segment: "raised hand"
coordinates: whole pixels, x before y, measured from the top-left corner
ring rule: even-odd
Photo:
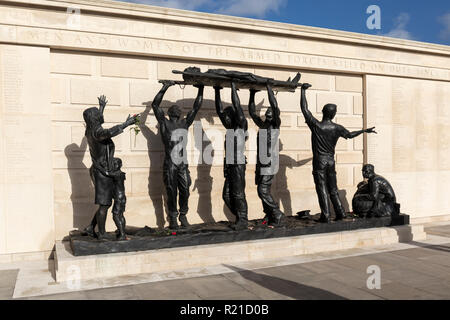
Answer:
[[[138,116],[137,114],[133,116],[129,115],[128,116],[125,122],[123,123],[124,127],[127,127],[136,123],[138,118],[139,118],[139,114]]]
[[[159,82],[163,84],[164,86],[169,87],[173,86],[177,83],[175,81],[171,80],[160,80]]]
[[[366,129],[365,132],[368,133],[373,133],[377,134],[376,130],[375,132],[375,127],[371,127],[373,128]]]
[[[306,90],[310,88],[311,86],[312,88],[312,85],[308,83],[303,83],[301,88],[303,89],[301,90]]]
[[[98,96],[98,100],[100,107],[103,107],[104,108],[108,102],[106,99],[106,97],[107,96],[103,95],[99,97]]]

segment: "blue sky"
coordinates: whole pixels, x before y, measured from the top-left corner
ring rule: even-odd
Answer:
[[[450,0],[341,0],[317,0],[313,1],[297,0],[119,0],[126,2],[140,3],[212,13],[216,13],[303,25],[328,28],[377,35],[382,35],[441,44],[450,45]],[[378,5],[381,10],[381,29],[371,30],[367,28],[366,22],[370,15],[365,12],[370,5]]]

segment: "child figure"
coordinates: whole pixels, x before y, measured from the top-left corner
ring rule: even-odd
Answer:
[[[126,178],[126,174],[121,170],[122,162],[120,158],[113,158],[113,166],[114,170],[111,174],[112,178],[113,176],[114,184],[113,195],[114,203],[112,211],[114,221],[119,230],[115,231],[118,233],[118,240],[127,240],[125,232],[126,221],[123,214],[125,210],[126,202],[125,187],[124,182]]]

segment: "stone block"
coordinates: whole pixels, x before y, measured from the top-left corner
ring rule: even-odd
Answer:
[[[363,115],[363,97],[359,95],[358,96],[354,96],[353,103],[354,103],[353,112],[354,115]]]
[[[334,79],[334,76],[329,75],[325,74],[315,73],[306,73],[302,72],[302,77],[300,82],[303,83],[310,83],[312,86],[310,90],[322,90],[327,91],[331,90],[331,83]]]
[[[331,103],[337,105],[337,114],[349,114],[353,112],[353,96],[347,94],[341,93],[323,93],[319,92],[317,95],[317,105],[316,112],[320,114],[322,113],[322,110],[325,105]],[[312,104],[310,108],[312,110]]]
[[[148,79],[149,75],[149,64],[147,60],[139,59],[132,59],[120,57],[101,57],[101,75],[105,77],[137,78],[138,79]]]
[[[339,164],[336,168],[337,176],[337,180],[338,186],[339,188],[347,186],[353,186],[353,168],[354,167],[345,165],[346,166],[340,165]]]
[[[50,84],[51,102],[54,103],[66,103],[67,91],[67,83],[66,79],[60,78],[56,78],[52,77],[51,80]]]
[[[63,151],[70,144],[71,140],[71,128],[69,125],[65,124],[61,124],[53,123],[52,128],[52,139],[53,141],[52,146],[52,150],[55,151]]]
[[[337,156],[337,162],[340,164],[359,164],[363,163],[363,153],[361,152],[346,152],[344,153],[338,153]]]
[[[362,78],[361,76],[336,76],[336,91],[355,92],[362,92],[362,87],[363,83]]]
[[[352,148],[352,141],[341,138],[341,139],[338,140],[336,147],[336,151],[352,151],[351,146]]]
[[[61,52],[52,52],[50,55],[50,69],[51,73],[67,74],[78,75],[92,75],[92,68],[93,64],[92,61],[92,57],[88,54],[63,53]]]
[[[286,128],[291,127],[292,125],[292,116],[290,115],[281,115],[281,127]]]
[[[129,85],[130,99],[129,104],[132,106],[137,106],[144,107],[148,104],[150,105],[154,98],[163,86],[155,81],[148,82],[150,81],[132,81]],[[177,86],[168,89],[161,104],[162,108],[166,108],[174,104],[178,104],[182,106],[183,93]]]
[[[286,180],[281,183],[286,183],[287,190],[294,191],[301,191],[305,189],[309,189],[314,188],[314,183],[312,177],[312,168],[309,166],[304,166],[302,167],[296,167],[286,170],[286,168],[282,168],[278,178],[279,179]]]
[[[119,81],[111,80],[102,80],[80,79],[70,79],[71,91],[71,104],[98,105],[98,97],[103,94],[106,95],[108,101],[108,106],[119,106],[121,103],[121,86]]]
[[[364,149],[364,136],[362,135],[358,137],[353,139],[353,150],[356,151],[363,151]]]
[[[356,186],[358,185],[358,183],[362,182],[364,178],[363,179],[362,172],[362,163],[361,165],[357,165],[353,167],[353,185]]]
[[[299,151],[304,150],[306,151],[311,149],[311,135],[309,131],[303,130],[281,130],[280,133],[280,146],[281,150],[286,151],[294,151],[292,150]]]
[[[335,122],[345,127],[350,129],[348,130],[355,129],[361,130],[363,127],[363,118],[360,116],[341,116],[341,115],[336,117]]]

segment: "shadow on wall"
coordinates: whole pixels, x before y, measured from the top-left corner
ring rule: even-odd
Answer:
[[[148,180],[148,193],[153,205],[155,211],[157,227],[161,229],[164,228],[165,222],[165,212],[167,212],[166,201],[166,194],[163,182],[162,166],[163,164],[164,154],[160,152],[156,152],[152,151],[155,145],[161,144],[161,136],[158,125],[153,131],[145,124],[151,109],[151,102],[145,104],[147,109],[140,115],[141,123],[140,128],[143,135],[147,142],[147,147],[150,164]],[[154,185],[158,186],[156,189]]]
[[[73,227],[79,229],[86,227],[90,222],[96,210],[96,206],[94,203],[94,189],[93,184],[90,178],[89,169],[83,164],[83,157],[86,153],[87,149],[87,141],[84,136],[79,146],[75,142],[67,146],[64,151],[67,159],[67,166],[71,184],[71,197],[70,197],[73,209]],[[87,197],[93,201],[81,201]]]
[[[277,181],[277,192],[273,194],[275,199],[279,205],[282,204],[282,208],[286,216],[292,216],[294,213],[292,209],[292,201],[290,192],[287,185],[287,169],[292,169],[298,167],[304,166],[312,160],[312,157],[310,158],[299,160],[292,159],[290,156],[280,153],[279,157],[279,161],[280,165],[279,171],[276,177]],[[280,152],[283,151],[283,145],[280,140]]]
[[[198,165],[197,170],[197,178],[194,183],[192,191],[197,191],[199,196],[198,201],[197,212],[201,219],[206,223],[211,223],[215,222],[212,212],[212,199],[211,194],[213,181],[213,177],[211,175],[212,164],[206,164],[203,158],[203,154],[205,150],[211,148],[212,150],[211,154],[214,158],[214,149],[212,149],[212,142],[207,135],[201,126],[198,122],[194,122],[193,126],[198,126],[202,133],[203,141],[195,141],[195,147],[200,154],[202,160],[202,164]],[[212,118],[206,120],[210,123],[212,123]]]
[[[344,209],[347,213],[352,211],[350,207],[350,205],[347,199],[347,191],[345,190],[338,190],[339,194],[339,197],[341,200],[342,205]],[[339,184],[339,181],[338,182]],[[331,203],[331,200],[330,201]]]

